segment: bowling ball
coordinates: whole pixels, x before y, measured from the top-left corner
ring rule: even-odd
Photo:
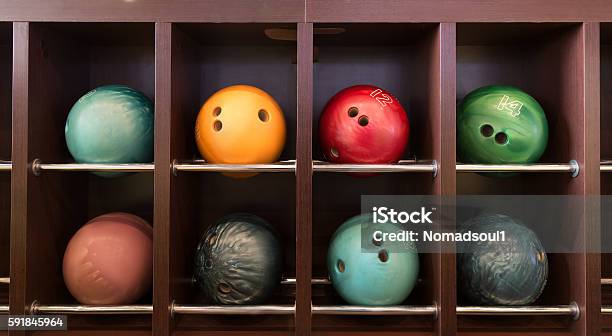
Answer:
[[[277,235],[269,223],[263,219],[251,214],[239,213],[225,216],[208,228],[202,237],[197,247],[195,259],[195,269],[194,280],[196,284],[207,298],[221,304],[257,304],[266,301],[280,282],[283,262],[281,244]]]
[[[143,93],[123,85],[110,85],[96,88],[83,96],[76,102],[70,111],[65,126],[65,137],[68,148],[75,161],[81,163],[134,163],[151,162],[153,157],[154,115],[153,104]],[[98,175],[107,177],[120,175],[104,173]]]
[[[535,233],[518,221],[507,216],[498,214],[479,216],[469,221],[462,227],[461,232],[471,231],[481,233],[494,233],[498,231],[505,231],[505,241],[465,242],[458,243],[459,253],[457,257],[459,286],[464,297],[474,304],[491,305],[527,305],[533,303],[541,294],[546,284],[548,273],[548,265],[547,256],[541,243]]]
[[[336,163],[356,163],[371,164],[394,163],[401,158],[408,142],[409,132],[409,122],[405,111],[396,97],[386,90],[370,85],[358,85],[343,89],[331,98],[325,107],[319,121],[319,133],[321,147],[326,160]]]
[[[92,219],[77,231],[68,243],[63,260],[63,273],[65,284],[72,295],[80,302],[84,304],[132,304],[150,289],[152,282],[153,256],[152,245],[152,228],[146,221],[137,216],[125,213],[109,213]]]
[[[467,163],[511,164],[532,163],[538,161],[546,148],[548,137],[548,125],[545,113],[540,105],[534,98],[517,88],[509,86],[486,86],[475,90],[468,94],[459,105],[457,112],[457,143],[458,153],[461,161]]]
[[[277,102],[266,92],[256,87],[245,85],[233,85],[220,90],[215,93],[204,103],[197,117],[195,129],[196,143],[201,154],[207,162],[223,164],[252,164],[269,163],[277,161],[284,147],[286,135],[286,127],[283,111]],[[243,177],[253,175],[233,174],[234,177]]]
[[[375,242],[368,233],[363,236],[369,238],[362,241],[362,225],[369,225],[371,230],[380,230],[384,232],[396,232],[396,230],[390,231],[392,224],[372,224],[372,218],[368,213],[351,218],[342,224],[332,236],[327,257],[327,266],[331,281],[338,294],[348,303],[358,305],[393,305],[402,303],[410,294],[416,283],[419,270],[419,262],[417,250],[413,243],[406,243],[402,248],[396,244],[392,247],[390,242]],[[366,249],[362,252],[362,247]]]

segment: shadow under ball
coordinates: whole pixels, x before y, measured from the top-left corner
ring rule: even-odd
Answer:
[[[117,304],[131,304],[138,300],[151,288],[152,280],[153,257],[152,244],[152,227],[144,220],[137,216],[125,213],[109,213],[92,219],[75,233],[68,244],[63,258],[63,274],[66,285],[71,294],[82,304],[98,304],[102,305]]]
[[[468,242],[459,242],[457,259],[459,287],[464,297],[474,304],[491,305],[527,305],[533,303],[541,294],[546,284],[548,275],[548,260],[542,244],[534,232],[509,216],[499,215],[483,215],[470,220],[461,227],[461,232],[494,233],[498,231],[505,231],[505,241],[497,241],[472,243]]]
[[[143,93],[123,85],[109,85],[96,88],[79,99],[70,110],[65,127],[65,136],[68,149],[77,163],[140,163],[151,162],[153,158],[154,116],[153,104]],[[115,173],[95,173],[100,176],[109,177],[124,175]]]
[[[251,214],[240,213],[228,215],[222,218],[215,224],[209,227],[201,239],[196,250],[194,282],[202,290],[206,297],[220,304],[257,304],[265,302],[271,295],[276,287],[280,284],[283,261],[281,244],[277,235],[270,224],[260,217]]]
[[[342,90],[332,97],[326,105],[319,121],[319,133],[321,146],[326,160],[336,163],[355,163],[372,164],[395,163],[399,161],[403,154],[408,143],[409,133],[409,122],[405,111],[398,99],[386,90],[370,85],[356,85]]]
[[[203,105],[196,120],[195,133],[196,142],[200,153],[207,162],[221,164],[254,164],[271,163],[277,161],[281,154],[285,144],[286,136],[286,126],[283,111],[274,98],[264,91],[256,87],[245,85],[234,85],[222,89],[213,94]],[[256,174],[224,174],[233,177],[248,177]]]
[[[548,139],[548,125],[546,116],[541,106],[533,97],[517,88],[509,86],[485,86],[470,92],[459,105],[457,111],[457,147],[460,160],[465,163],[514,164],[530,163],[537,162],[545,151]]]
[[[388,224],[372,224],[372,217],[368,214],[363,214],[349,219],[338,228],[332,237],[327,256],[327,266],[331,281],[337,293],[350,304],[359,305],[377,306],[401,304],[409,295],[413,289],[417,281],[419,270],[419,261],[416,246],[411,242],[375,242],[370,234],[362,233],[362,225],[370,225],[369,233],[379,230],[386,232],[395,232],[401,228]],[[362,252],[362,247],[366,249]]]

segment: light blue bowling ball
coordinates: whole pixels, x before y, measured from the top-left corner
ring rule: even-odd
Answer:
[[[364,214],[352,218],[343,223],[337,230],[332,237],[328,252],[327,261],[328,271],[333,285],[338,294],[350,304],[359,305],[394,305],[402,303],[409,295],[416,284],[419,270],[419,262],[417,250],[413,243],[409,242],[400,243],[376,242],[369,235],[374,230],[381,230],[385,232],[397,232],[398,228],[388,224],[372,224],[370,214]],[[362,225],[369,225],[365,231],[362,237]]]
[[[68,149],[77,163],[142,163],[151,162],[153,158],[154,120],[154,111],[152,101],[142,93],[129,87],[121,85],[110,85],[97,88],[87,93],[76,102],[70,111],[65,126],[65,136]],[[109,177],[119,175],[103,173],[98,175]]]

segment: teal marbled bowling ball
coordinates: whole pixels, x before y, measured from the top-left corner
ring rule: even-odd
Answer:
[[[461,232],[493,233],[497,231],[505,231],[505,242],[464,242],[458,243],[459,254],[457,255],[458,281],[464,297],[472,303],[482,305],[527,305],[533,303],[541,294],[547,281],[548,273],[548,263],[546,254],[540,241],[534,232],[515,219],[504,215],[481,215],[462,225]]]
[[[350,304],[361,305],[393,305],[402,303],[409,295],[416,284],[419,270],[419,263],[418,254],[415,246],[412,242],[403,243],[403,246],[386,242],[375,242],[369,238],[370,234],[365,234],[363,240],[364,247],[368,249],[362,251],[362,224],[371,226],[366,231],[371,232],[379,229],[385,232],[396,232],[398,228],[388,224],[371,224],[372,218],[369,214],[363,214],[349,219],[338,228],[332,237],[327,256],[327,266],[331,281],[338,294]]]
[[[465,163],[504,164],[520,164],[537,162],[545,151],[548,139],[548,122],[543,109],[536,99],[516,87],[493,85],[479,88],[469,93],[462,101],[457,109],[457,148],[460,160]]]
[[[76,102],[70,111],[65,126],[65,137],[68,148],[75,161],[81,163],[138,163],[151,162],[153,158],[154,112],[152,101],[142,93],[129,87],[121,85],[109,85],[97,88],[87,93]],[[117,174],[100,174],[104,176],[114,176]]]

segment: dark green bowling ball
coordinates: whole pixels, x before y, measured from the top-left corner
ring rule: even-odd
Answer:
[[[266,301],[280,282],[283,262],[281,244],[277,235],[269,223],[254,215],[241,213],[226,216],[222,218],[215,224],[209,227],[201,239],[196,251],[194,280],[197,286],[202,290],[206,297],[220,304],[257,304]]]
[[[548,138],[548,124],[544,111],[540,105],[534,98],[517,88],[509,86],[485,86],[473,91],[466,96],[458,107],[457,112],[457,147],[460,160],[465,163],[516,164],[538,162],[546,147]]]
[[[548,263],[546,254],[542,245],[534,232],[517,221],[505,215],[485,215],[474,218],[462,226],[461,232],[493,233],[499,231],[505,231],[505,242],[458,242],[459,253],[457,259],[459,287],[464,297],[474,304],[487,305],[527,305],[533,303],[541,294],[546,284],[548,273]]]

